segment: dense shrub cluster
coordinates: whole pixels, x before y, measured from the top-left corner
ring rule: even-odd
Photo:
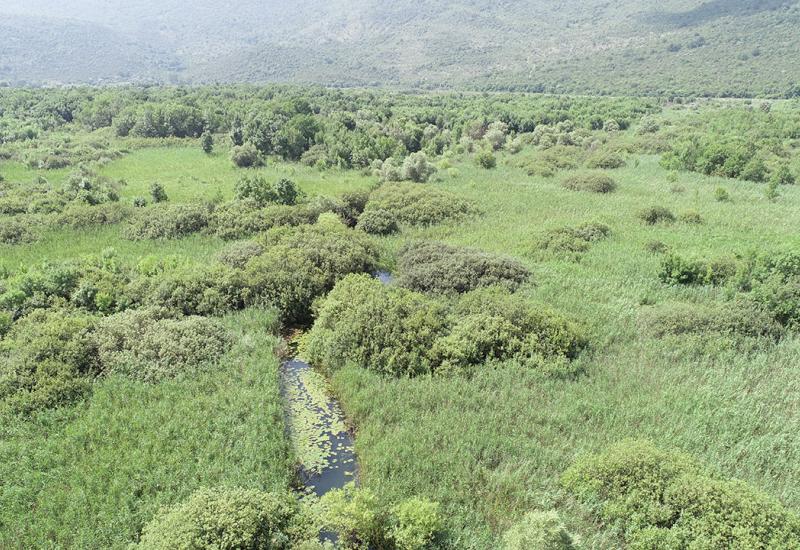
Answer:
[[[233,164],[238,167],[243,168],[259,167],[259,166],[263,165],[263,161],[258,150],[253,145],[248,143],[240,146],[236,146],[232,148],[230,157]]]
[[[376,210],[385,210],[393,213],[399,223],[411,225],[431,225],[466,216],[476,212],[475,206],[468,201],[451,193],[421,184],[404,183],[383,185],[372,193],[365,209],[365,213]]]
[[[699,284],[710,284],[715,285],[723,283],[735,274],[737,269],[736,263],[732,260],[725,259],[709,260],[690,260],[676,254],[669,254],[662,262],[659,277],[664,284],[682,284],[686,285]]]
[[[515,260],[469,248],[457,247],[435,242],[416,242],[405,246],[399,253],[397,281],[400,286],[420,292],[461,293],[487,286],[498,285],[514,290],[529,279],[530,271],[523,265]]]
[[[741,481],[721,479],[700,466],[688,456],[679,452],[663,451],[646,441],[626,440],[607,449],[601,453],[584,457],[575,462],[563,475],[563,484],[579,499],[594,507],[601,519],[621,528],[628,544],[634,548],[793,548],[800,542],[800,519],[774,499]]]
[[[557,512],[553,511],[546,512],[534,511],[528,513],[521,521],[510,528],[503,536],[503,550],[529,550],[533,549],[550,550],[570,550],[574,548],[572,538],[564,526]]]
[[[562,181],[562,186],[566,189],[574,191],[580,191],[598,193],[612,193],[616,188],[616,182],[610,177],[602,173],[586,173],[569,176]]]
[[[594,169],[616,169],[624,167],[626,164],[625,158],[618,152],[604,149],[594,153],[587,159],[586,164],[587,168]]]
[[[15,245],[30,243],[35,241],[39,238],[38,234],[31,229],[31,223],[15,217],[7,219],[0,219],[0,244]]]
[[[203,205],[180,204],[176,205],[158,204],[146,209],[140,209],[130,221],[129,225],[125,228],[124,237],[130,240],[165,239],[178,239],[203,230],[208,226],[210,215],[208,208]]]
[[[606,238],[611,235],[611,229],[605,224],[590,222],[574,227],[564,227],[551,230],[545,233],[540,239],[537,246],[540,250],[557,255],[577,255],[588,251],[592,243]]]
[[[670,223],[675,221],[676,217],[670,210],[665,207],[658,206],[654,206],[643,210],[638,214],[639,219],[649,225],[654,225],[660,223]]]
[[[314,538],[315,534],[311,528],[311,521],[295,497],[288,494],[279,494],[249,489],[233,488],[201,489],[192,494],[186,501],[161,510],[144,528],[138,547],[144,550],[202,549],[235,550],[290,550]]]
[[[396,216],[391,212],[387,210],[377,209],[373,209],[360,214],[356,227],[361,230],[369,234],[376,235],[390,235],[398,232],[399,228]]]
[[[107,203],[94,206],[83,204],[70,204],[57,216],[56,223],[61,226],[74,229],[78,229],[101,225],[112,225],[120,223],[131,216],[132,212],[130,208],[118,203]]]
[[[315,222],[320,212],[314,205],[305,205],[291,206],[279,204],[272,204],[262,208],[251,200],[241,201],[236,200],[216,206],[210,216],[208,226],[209,232],[225,240],[230,240],[246,238],[279,226],[295,226]]]
[[[305,356],[318,365],[335,371],[349,364],[395,376],[411,376],[439,371],[461,370],[493,361],[513,361],[530,367],[548,369],[554,360],[562,368],[567,359],[575,357],[584,344],[575,327],[547,309],[532,307],[500,287],[491,287],[463,295],[451,309],[447,304],[421,294],[397,287],[386,287],[368,275],[347,277],[337,285],[322,304],[316,321],[304,341]]]
[[[294,205],[302,195],[302,193],[293,181],[286,179],[281,179],[275,182],[268,182],[263,176],[258,175],[244,176],[237,183],[235,189],[236,198],[245,201],[251,201],[261,208],[270,204]]]
[[[358,488],[349,483],[345,488],[327,492],[320,501],[322,520],[326,528],[338,534],[343,548],[372,548],[384,550],[424,550],[431,547],[442,526],[442,520],[437,503],[418,497],[412,497],[393,506],[388,506],[381,503],[376,495],[367,489]]]
[[[783,336],[784,330],[771,313],[763,306],[752,300],[742,298],[719,305],[708,305],[681,303],[666,304],[646,312],[643,321],[648,332],[656,337],[675,335],[698,334],[715,336],[720,334],[739,335],[754,337],[764,337],[777,340]]]

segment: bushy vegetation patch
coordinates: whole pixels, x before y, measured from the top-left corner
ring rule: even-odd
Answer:
[[[659,277],[664,284],[680,284],[684,285],[703,284],[719,285],[723,283],[734,275],[737,270],[736,262],[730,259],[702,260],[694,260],[685,258],[677,254],[669,254],[662,262]]]
[[[530,271],[516,260],[464,247],[457,247],[435,242],[417,242],[406,245],[399,253],[397,279],[399,285],[409,289],[421,292],[450,293],[462,293],[481,287],[496,285],[502,285],[511,290],[515,290],[530,278]]]
[[[166,550],[170,549],[211,548],[222,550],[248,549],[253,550],[291,550],[304,541],[312,540],[314,536],[309,519],[296,498],[288,494],[271,493],[252,489],[232,488],[201,489],[193,493],[186,501],[160,511],[144,528],[141,539],[137,547],[143,550]]]
[[[261,254],[264,252],[264,246],[255,241],[237,241],[231,243],[220,251],[217,257],[221,263],[229,267],[237,269],[242,269],[252,258]]]
[[[607,149],[602,149],[592,154],[586,161],[586,167],[590,169],[617,169],[626,166],[626,160],[619,152]]]
[[[655,225],[661,223],[671,223],[675,221],[676,217],[670,210],[665,207],[659,206],[653,206],[640,211],[638,214],[639,219],[648,225]]]
[[[457,219],[476,213],[477,209],[472,203],[454,194],[425,185],[404,183],[383,185],[371,194],[370,199],[366,206],[365,211],[384,210],[394,213],[399,223],[411,225],[432,225],[450,220]]]
[[[350,230],[334,214],[327,214],[315,225],[273,228],[259,240],[266,252],[249,260],[244,272],[247,286],[244,299],[248,303],[264,302],[277,306],[285,323],[304,324],[310,320],[312,302],[332,289],[338,280],[351,273],[373,273],[377,267],[377,250],[368,236],[363,233]]]
[[[578,499],[590,505],[601,519],[621,528],[628,543],[636,548],[788,548],[800,541],[800,519],[775,500],[744,482],[719,478],[699,465],[689,456],[679,452],[660,450],[648,441],[625,440],[598,454],[586,456],[576,461],[564,474],[563,483]]]
[[[528,550],[532,549],[551,550],[571,550],[575,547],[571,536],[567,531],[556,511],[543,512],[539,511],[532,511],[525,515],[523,519],[508,530],[503,536],[503,550]]]
[[[349,484],[345,488],[331,491],[324,495],[320,502],[322,520],[326,527],[340,536],[340,542],[344,548],[372,548],[388,550],[423,550],[432,548],[442,527],[442,519],[438,503],[423,498],[413,497],[392,506],[384,504],[372,491]]]
[[[387,210],[378,209],[374,209],[365,212],[360,215],[356,227],[365,232],[372,235],[390,235],[398,232],[399,228],[396,216],[391,212]]]
[[[539,240],[537,247],[541,251],[558,256],[565,255],[576,256],[588,251],[592,243],[605,239],[611,235],[611,229],[605,224],[590,222],[574,227],[564,227],[551,230],[545,233]]]
[[[322,304],[313,327],[304,340],[305,355],[315,364],[334,371],[350,364],[394,376],[411,376],[438,371],[460,371],[489,362],[512,361],[534,368],[547,368],[551,360],[562,362],[577,355],[585,343],[574,326],[548,310],[532,307],[499,286],[466,294],[453,306],[421,294],[397,287],[386,287],[370,276],[349,276],[337,285]]]
[[[0,244],[15,245],[30,243],[38,240],[39,235],[30,228],[31,222],[14,217],[15,218],[0,219]]]
[[[129,218],[132,214],[131,208],[117,203],[107,203],[95,206],[83,204],[70,204],[58,215],[56,223],[61,226],[77,229],[103,225],[112,225],[120,223]]]
[[[190,205],[186,204],[176,205],[159,204],[148,208],[138,210],[123,234],[127,239],[134,240],[161,239],[178,239],[203,230],[208,226],[210,216],[208,208],[203,205]]]
[[[582,174],[578,174],[568,177],[562,181],[562,187],[569,190],[575,191],[590,192],[603,194],[613,192],[616,188],[616,182],[609,176],[602,173],[586,173]]]
[[[765,307],[752,300],[742,298],[719,305],[708,305],[684,303],[664,304],[646,312],[644,318],[644,324],[649,333],[657,337],[692,334],[705,335],[712,337],[719,335],[738,335],[754,337],[763,337],[775,340],[780,339],[784,334],[785,330]]]
[[[239,200],[248,200],[254,202],[258,207],[262,207],[272,204],[294,205],[302,195],[302,192],[293,181],[283,178],[273,182],[268,181],[262,176],[256,175],[242,177],[237,183],[235,189],[236,198]]]
[[[228,202],[215,207],[209,218],[208,231],[221,238],[227,240],[241,239],[252,236],[278,226],[295,226],[315,222],[320,212],[315,205],[303,205],[293,206],[278,204],[272,204],[262,208],[250,200]]]
[[[263,161],[259,152],[252,144],[249,143],[233,147],[230,155],[231,161],[236,167],[243,168],[249,168],[261,166],[263,165]]]

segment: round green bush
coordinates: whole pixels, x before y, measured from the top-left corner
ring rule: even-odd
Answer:
[[[30,243],[38,240],[38,235],[30,228],[31,222],[26,222],[16,217],[10,219],[0,220],[0,244],[15,245]]]
[[[313,538],[308,529],[307,521],[296,499],[290,496],[249,489],[199,489],[184,502],[162,510],[144,527],[138,547],[144,550],[193,550],[206,549],[227,550],[290,550],[303,541]]]
[[[217,256],[220,262],[228,266],[237,269],[243,269],[250,260],[264,252],[264,247],[260,244],[254,241],[238,241],[230,244],[220,251]]]
[[[660,223],[670,223],[675,221],[676,217],[670,210],[665,207],[659,206],[653,206],[639,212],[638,216],[640,220],[649,225],[654,225]]]
[[[538,248],[543,251],[556,255],[578,255],[589,250],[591,244],[604,239],[611,235],[611,230],[607,225],[598,223],[587,223],[574,227],[566,227],[558,228],[548,231],[539,239]]]
[[[384,210],[394,213],[399,223],[410,225],[431,225],[463,217],[477,212],[475,205],[468,201],[452,193],[438,189],[429,185],[410,183],[384,184],[372,193],[365,209],[365,213],[374,210]]]
[[[200,231],[207,227],[209,222],[209,213],[207,208],[201,205],[190,205],[186,204],[176,205],[159,204],[150,208],[140,209],[125,230],[123,235],[130,240],[165,239],[177,239]]]
[[[557,512],[553,511],[544,512],[538,511],[531,511],[521,521],[510,528],[503,536],[503,550],[570,550],[574,548],[572,538],[564,526]]]
[[[399,228],[396,217],[392,212],[386,210],[374,209],[365,212],[360,215],[356,227],[361,230],[369,234],[376,235],[390,235],[398,232]]]
[[[235,195],[238,200],[249,200],[254,202],[257,206],[262,207],[272,204],[294,205],[302,195],[302,193],[295,183],[290,180],[283,178],[275,182],[268,182],[262,175],[247,175],[239,179],[235,187]]]
[[[601,173],[585,173],[570,176],[562,181],[562,187],[569,190],[598,193],[604,194],[613,192],[616,188],[616,182],[610,177]]]
[[[235,146],[232,148],[230,157],[232,162],[236,167],[245,168],[262,166],[263,162],[259,152],[252,144],[248,143],[240,146]]]
[[[496,167],[497,161],[495,156],[491,149],[485,149],[480,151],[475,154],[475,163],[480,167],[487,169],[493,169]]]
[[[622,155],[614,151],[602,150],[595,153],[587,159],[586,164],[587,168],[594,169],[617,169],[625,166],[626,162]]]

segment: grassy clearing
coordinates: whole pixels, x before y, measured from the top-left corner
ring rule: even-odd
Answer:
[[[142,383],[118,375],[97,381],[91,398],[71,408],[47,412],[23,422],[0,419],[0,548],[125,548],[130,541],[137,540],[142,528],[160,507],[180,502],[199,487],[229,486],[284,491],[293,481],[293,456],[285,436],[283,414],[278,387],[278,362],[272,351],[277,341],[271,334],[276,319],[273,312],[251,310],[227,317],[225,322],[235,333],[237,345],[218,365],[204,373],[155,384]]]

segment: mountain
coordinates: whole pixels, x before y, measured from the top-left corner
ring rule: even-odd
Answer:
[[[298,0],[290,5],[276,0],[196,0],[190,3],[178,0],[3,0],[0,10],[0,81],[43,84],[130,82],[309,82],[333,85],[375,85],[428,88],[500,89],[601,94],[752,95],[781,96],[800,83],[800,0],[590,0],[566,2],[551,0],[431,0],[427,2],[363,0]]]

